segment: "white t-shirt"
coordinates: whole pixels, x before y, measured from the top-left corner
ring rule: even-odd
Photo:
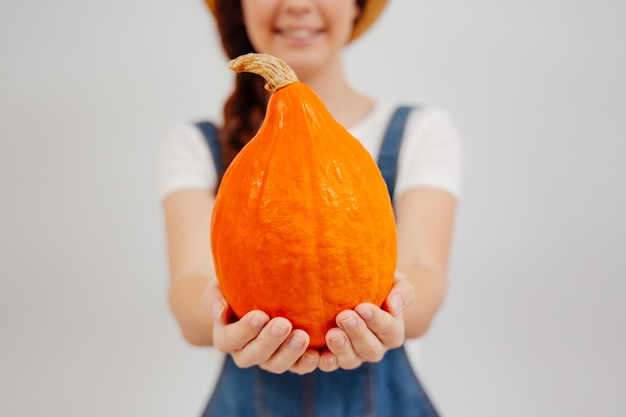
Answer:
[[[447,113],[439,109],[425,107],[412,111],[407,122],[400,150],[394,200],[408,189],[418,186],[424,186],[442,189],[459,198],[461,186],[462,154],[461,144],[456,131]],[[160,162],[160,175],[159,190],[161,199],[174,191],[191,188],[214,189],[217,179],[217,175],[208,146],[201,131],[193,123],[181,127],[173,132],[163,143]],[[348,129],[352,135],[359,139],[376,161],[384,134],[394,109],[401,103],[391,101],[379,101],[369,115],[358,124]]]

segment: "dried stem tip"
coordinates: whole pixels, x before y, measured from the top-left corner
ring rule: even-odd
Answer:
[[[229,68],[234,71],[239,73],[244,72],[250,72],[262,76],[266,81],[265,88],[269,91],[274,91],[285,86],[298,82],[297,74],[283,61],[271,55],[254,53],[249,53],[238,57],[230,61]]]

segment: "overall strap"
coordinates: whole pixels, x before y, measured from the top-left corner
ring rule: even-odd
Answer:
[[[399,150],[404,132],[405,124],[410,112],[414,108],[407,106],[400,106],[394,112],[387,127],[380,150],[378,161],[378,166],[387,185],[392,201],[395,188]]]
[[[219,144],[217,127],[212,122],[206,121],[202,121],[195,124],[200,129],[203,134],[210,151],[217,173],[220,173],[222,170],[222,166],[221,153]]]

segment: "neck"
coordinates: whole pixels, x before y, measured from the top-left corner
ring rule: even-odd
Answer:
[[[311,87],[320,97],[329,111],[338,122],[347,128],[349,128],[363,119],[369,112],[373,108],[374,102],[351,87],[345,78],[340,60],[338,58],[336,61],[324,67],[324,69],[309,76],[304,73],[300,80]]]

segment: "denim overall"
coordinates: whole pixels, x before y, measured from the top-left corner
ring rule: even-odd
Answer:
[[[274,374],[263,370],[256,366],[244,369],[237,367],[230,355],[226,355],[222,371],[212,396],[202,417],[424,417],[439,416],[416,377],[403,346],[387,352],[379,363],[365,363],[353,370],[340,369],[328,373],[317,370],[304,376],[289,372]],[[403,106],[396,109],[387,128],[382,145],[378,163],[392,197],[396,175],[397,158],[406,120],[411,108]],[[201,122],[197,125],[205,135],[218,171],[221,164],[216,127],[209,122]]]

